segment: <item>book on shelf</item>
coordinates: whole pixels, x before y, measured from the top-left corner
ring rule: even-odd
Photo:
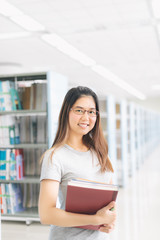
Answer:
[[[6,81],[0,81],[0,111],[9,111],[13,110],[22,109],[21,103],[20,100],[18,91],[15,89],[15,85],[13,81],[9,81],[5,80]]]
[[[0,111],[11,111],[12,109],[12,102],[10,93],[10,89],[13,88],[14,88],[14,82],[10,81],[0,81]]]
[[[21,149],[0,149],[0,179],[5,180],[19,180],[23,179],[24,175],[24,161],[23,150]]]
[[[36,208],[38,207],[38,203],[39,189],[39,184],[33,184],[29,183],[29,184],[24,183],[23,186],[23,208],[31,208],[36,207]]]
[[[19,95],[17,90],[13,88],[11,88],[10,91],[11,98],[12,104],[12,110],[18,110],[22,109],[21,103],[20,100]]]
[[[35,83],[28,87],[24,87],[26,86],[21,87],[20,94],[20,101],[22,104],[23,109],[34,110],[44,110],[45,112],[46,108],[47,90],[46,85],[45,83],[41,84],[35,84]]]
[[[1,208],[1,213],[2,213],[6,214],[7,212],[7,206],[6,195],[5,188],[5,184],[1,183],[3,184],[0,184],[1,190],[1,205],[2,203]]]
[[[83,214],[87,214],[91,215],[96,214],[97,211],[106,206],[111,202],[116,200],[118,192],[118,186],[110,184],[101,183],[99,182],[95,182],[83,179],[73,179],[68,182],[67,190],[66,205],[66,211],[76,213]],[[100,225],[86,225],[84,226],[77,226],[80,228],[96,230],[100,229]]]
[[[16,183],[11,183],[7,184],[1,183],[0,186],[0,190],[1,196],[0,194],[1,212],[3,214],[14,214],[17,212],[19,212],[24,211],[23,202],[23,195],[21,185]]]
[[[0,211],[3,215],[4,212],[3,211],[3,205],[2,192],[2,188],[0,183]]]
[[[16,118],[12,116],[8,115],[0,115],[0,144],[4,145],[15,144],[19,144],[20,142],[20,137],[19,126],[20,124],[18,119],[16,122]]]

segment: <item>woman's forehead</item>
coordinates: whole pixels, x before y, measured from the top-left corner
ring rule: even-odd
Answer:
[[[96,106],[95,102],[92,96],[83,96],[78,99],[77,100],[74,104],[73,106],[79,106],[85,108],[95,108]]]

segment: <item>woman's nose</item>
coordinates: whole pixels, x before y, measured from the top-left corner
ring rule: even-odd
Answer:
[[[88,111],[86,109],[84,113],[82,116],[83,118],[87,118],[88,119],[89,118]]]

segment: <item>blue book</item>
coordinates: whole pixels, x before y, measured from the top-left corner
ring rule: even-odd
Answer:
[[[15,126],[13,125],[14,126],[9,126],[9,136],[10,144],[13,145],[16,143],[15,140]]]
[[[12,188],[11,192],[12,190],[11,195],[13,196],[14,206],[14,212],[19,212],[24,211],[23,204],[23,196],[21,186],[20,184],[15,183],[10,185],[13,186],[10,188]]]
[[[0,179],[1,179],[5,180],[6,178],[6,150],[2,150],[1,148],[0,153]]]
[[[10,155],[10,167],[9,172],[10,178],[11,180],[15,180],[16,178],[16,160],[15,153],[15,149],[12,149]]]
[[[13,88],[11,88],[10,90],[12,105],[12,110],[17,110],[22,109],[21,103],[19,97],[17,90]]]
[[[13,213],[11,211],[11,196],[9,190],[9,184],[5,184],[5,189],[6,201],[7,209],[7,213],[9,214]]]
[[[2,86],[2,81],[0,81],[0,93],[4,92],[3,91]]]

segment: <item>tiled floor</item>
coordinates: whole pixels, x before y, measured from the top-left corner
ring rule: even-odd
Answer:
[[[118,217],[116,227],[114,231],[111,235],[111,240],[152,240],[150,239],[159,240],[160,236],[159,230],[160,226],[160,145],[149,157],[141,167],[136,173],[134,177],[130,178],[129,179],[127,187],[124,188],[119,191],[117,206],[118,210]],[[23,223],[13,222],[2,222],[2,240],[33,240],[43,240],[48,239],[49,226],[43,226],[37,223],[33,223],[29,226],[27,226]]]

